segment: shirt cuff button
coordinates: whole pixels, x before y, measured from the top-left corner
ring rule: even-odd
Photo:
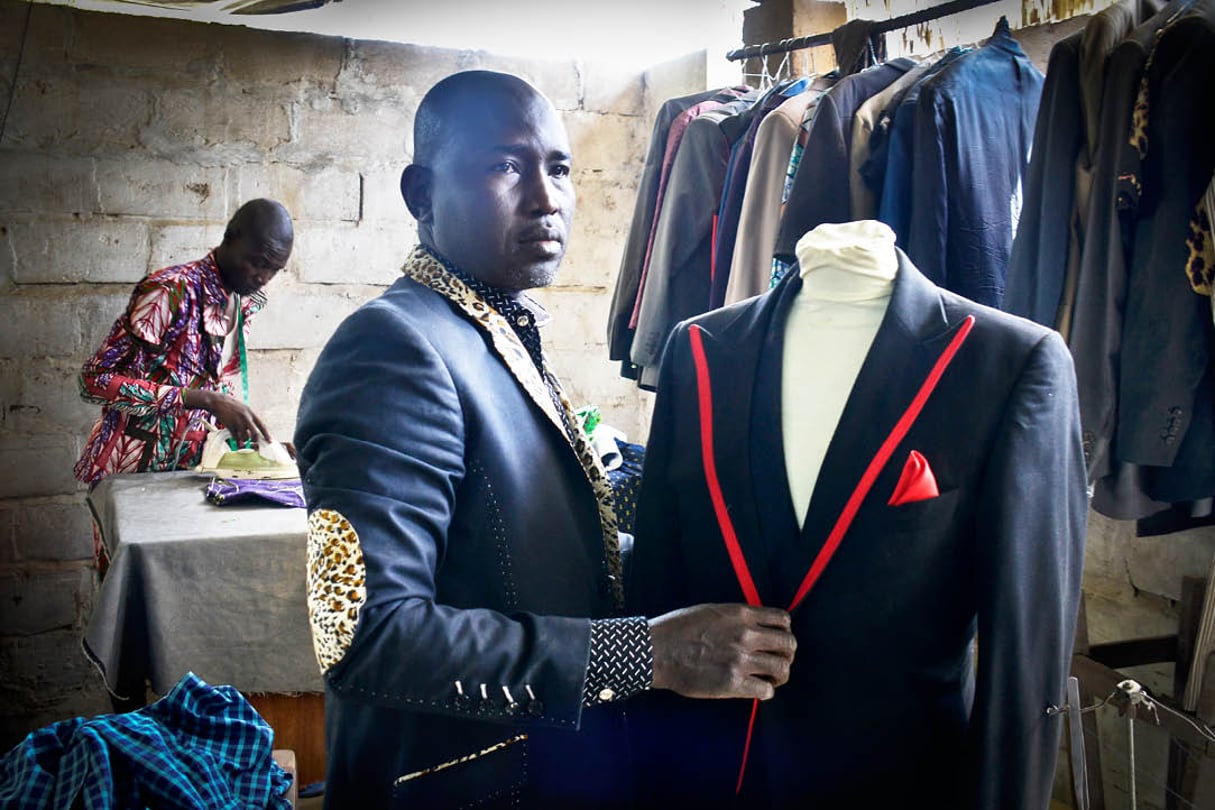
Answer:
[[[610,702],[615,696],[615,692],[609,688],[604,688],[599,692],[598,697],[601,702]]]

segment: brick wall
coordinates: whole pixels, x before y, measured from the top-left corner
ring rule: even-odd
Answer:
[[[540,295],[555,317],[547,339],[576,404],[600,404],[606,421],[640,439],[647,425],[649,398],[619,376],[604,347],[607,311],[656,105],[667,98],[706,87],[706,61],[702,53],[639,72],[574,61],[531,61],[467,52],[110,14],[0,0],[0,111],[7,109],[0,138],[0,747],[48,721],[110,710],[103,687],[78,648],[95,594],[88,512],[70,469],[99,410],[79,400],[75,375],[124,306],[133,283],[153,268],[202,256],[220,241],[225,222],[241,202],[260,195],[282,200],[296,219],[296,245],[290,262],[269,287],[270,304],[255,322],[250,342],[251,402],[278,438],[290,438],[300,390],[320,348],[341,318],[392,282],[417,233],[398,192],[398,177],[408,158],[413,111],[427,87],[458,69],[484,67],[519,73],[541,87],[563,113],[573,144],[579,205],[570,249],[559,283]]]

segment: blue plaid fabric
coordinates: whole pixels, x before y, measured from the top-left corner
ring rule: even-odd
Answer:
[[[291,778],[272,758],[273,731],[236,689],[229,686],[212,687],[189,672],[165,697],[142,709],[127,713],[66,720],[32,732],[0,760],[0,807],[12,810],[79,807],[85,810],[141,810],[245,810],[249,808],[290,809],[287,794]]]

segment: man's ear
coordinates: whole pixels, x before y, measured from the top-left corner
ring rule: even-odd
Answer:
[[[426,225],[430,224],[433,217],[432,206],[433,174],[429,168],[410,163],[403,171],[401,176],[400,185],[402,196],[410,212],[419,224]]]

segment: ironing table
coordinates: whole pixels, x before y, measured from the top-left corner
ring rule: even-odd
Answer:
[[[307,761],[309,747],[319,748],[323,763],[322,679],[312,648],[305,596],[306,510],[268,503],[215,506],[204,497],[210,476],[182,471],[115,475],[102,480],[87,498],[111,558],[83,642],[86,654],[97,664],[114,696],[141,706],[148,692],[163,696],[187,671],[214,685],[229,684],[244,693],[283,738],[286,725],[297,725],[309,740],[278,740],[277,746],[295,748],[304,782],[323,779],[323,767]]]

